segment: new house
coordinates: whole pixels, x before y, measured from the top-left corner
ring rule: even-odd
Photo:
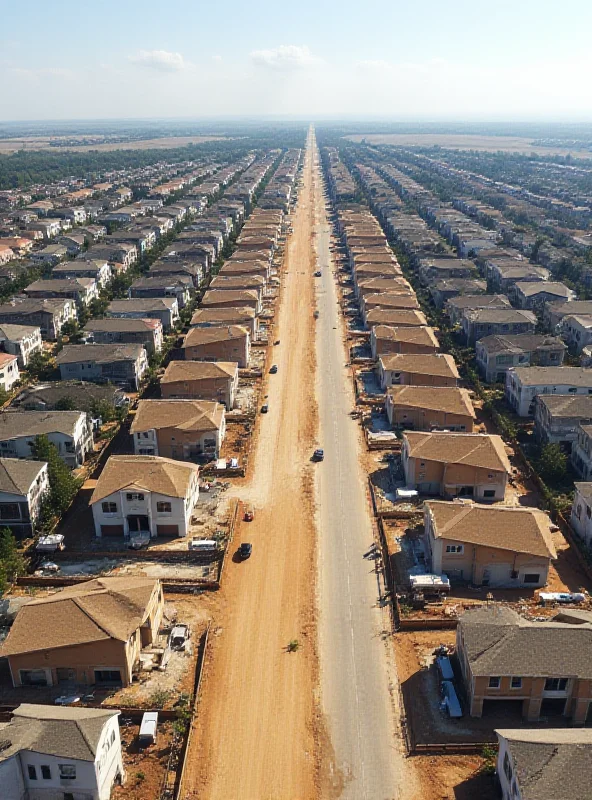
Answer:
[[[566,343],[576,354],[580,354],[584,348],[592,343],[592,316],[576,315],[568,315],[564,317],[559,325],[560,332]]]
[[[53,340],[57,339],[63,326],[68,322],[75,322],[77,318],[76,305],[75,300],[67,299],[14,299],[0,306],[0,324],[9,323],[34,327],[39,327],[42,337]]]
[[[56,363],[60,370],[62,380],[78,379],[94,382],[109,382],[126,387],[133,391],[138,390],[148,369],[148,359],[147,352],[141,344],[93,344],[91,345],[67,345],[61,350],[56,359]]]
[[[507,309],[511,308],[511,304],[508,298],[504,295],[495,294],[491,295],[480,294],[474,295],[461,295],[453,297],[446,302],[445,308],[450,320],[453,325],[461,324],[463,315],[470,310],[489,309]]]
[[[571,459],[571,463],[578,475],[585,481],[592,480],[592,425],[579,425],[577,432],[577,436],[572,445]]]
[[[536,325],[536,316],[533,312],[514,309],[489,309],[481,309],[465,310],[462,319],[462,327],[468,343],[473,344],[486,336],[499,335],[534,334]]]
[[[159,536],[185,536],[189,533],[191,516],[199,495],[199,469],[197,465],[156,456],[140,455],[116,455],[109,458],[100,476],[90,501],[97,537],[122,536],[127,537],[135,533],[146,533],[152,538]]]
[[[238,308],[247,307],[252,309],[259,315],[262,310],[262,303],[258,292],[253,290],[237,290],[233,291],[215,290],[207,290],[204,295],[200,305],[202,309]]]
[[[365,326],[370,329],[380,325],[399,328],[406,327],[426,327],[428,323],[424,313],[415,309],[410,309],[390,307],[374,307],[368,311],[364,318]]]
[[[35,800],[43,798],[86,798],[94,800],[109,800],[113,786],[124,782],[125,777],[118,721],[120,710],[82,707],[58,707],[50,705],[20,704],[11,714],[10,721],[0,723],[0,738],[7,744],[0,752],[0,782],[3,800]]]
[[[551,534],[551,520],[545,512],[532,508],[479,505],[469,501],[456,502],[428,501],[424,504],[424,538],[430,571],[435,574],[446,574],[451,581],[467,583],[476,586],[500,588],[539,588],[546,584],[551,560],[557,557]]]
[[[20,379],[17,358],[16,356],[4,352],[0,352],[0,388],[7,392],[9,392],[12,388]]]
[[[225,434],[225,407],[217,402],[198,400],[140,400],[130,430],[133,437],[134,451],[137,455],[154,455],[180,460],[190,460],[200,457],[218,458]]]
[[[76,411],[18,411],[8,410],[0,413],[0,457],[30,459],[36,436],[45,436],[55,445],[61,458],[71,468],[79,468],[93,450],[93,436],[91,423],[87,414]]]
[[[39,599],[33,599],[20,609],[6,639],[0,649],[0,655],[8,659],[13,687],[90,686],[94,685],[129,686],[138,667],[142,649],[156,642],[162,620],[164,604],[162,588],[159,579],[126,575],[122,577],[103,577],[80,583]]]
[[[515,367],[509,369],[506,376],[505,393],[506,400],[518,415],[522,417],[533,416],[535,408],[535,399],[539,394],[584,395],[592,395],[592,370],[580,367],[536,367]]]
[[[572,527],[577,534],[583,541],[588,548],[592,543],[592,482],[575,482],[575,493],[571,511],[570,523]]]
[[[548,303],[555,302],[570,302],[575,299],[576,293],[561,282],[556,282],[547,281],[543,282],[517,282],[513,288],[515,302],[519,309],[540,310]]]
[[[512,608],[497,603],[467,611],[459,617],[456,636],[456,650],[468,699],[471,717],[481,717],[486,709],[511,702],[521,707],[523,717],[529,721],[537,721],[542,717],[556,715],[569,719],[572,725],[581,725],[586,721],[592,696],[592,624],[568,624],[554,621],[536,622],[523,618]]]
[[[88,306],[90,302],[98,298],[99,288],[96,281],[92,278],[84,278],[61,279],[43,279],[34,282],[24,289],[24,293],[30,298],[42,299],[45,298],[57,298],[74,300],[79,307]]]
[[[472,433],[476,415],[467,389],[452,387],[409,386],[390,386],[386,393],[386,412],[391,426],[409,430],[429,431],[434,430],[446,430]]]
[[[161,382],[161,393],[163,398],[186,399],[197,399],[215,401],[223,404],[230,411],[234,406],[238,384],[238,364],[234,362],[171,361],[167,367]]]
[[[487,336],[477,341],[475,347],[478,370],[488,383],[505,383],[507,370],[512,367],[525,366],[561,366],[565,357],[566,345],[558,337],[536,334],[519,334],[515,335],[495,335]]]
[[[35,326],[19,325],[6,323],[0,325],[0,345],[5,353],[16,356],[19,368],[22,369],[26,367],[30,359],[33,354],[42,350],[42,339],[40,327]]]
[[[438,386],[456,386],[459,378],[459,374],[453,357],[448,354],[391,354],[378,357],[378,374],[382,390],[395,385]]]
[[[58,410],[65,405],[69,406],[72,410],[83,411],[95,417],[101,415],[103,407],[127,410],[129,399],[122,389],[111,384],[97,384],[84,381],[54,381],[44,384],[29,386],[15,398],[15,405],[24,410]]]
[[[432,327],[395,327],[383,325],[376,325],[371,328],[370,343],[373,359],[384,355],[396,353],[414,354],[424,354],[435,353],[441,348]]]
[[[428,433],[408,431],[403,435],[402,462],[407,487],[416,489],[423,494],[439,495],[448,498],[463,497],[503,501],[507,482],[511,469],[502,438],[497,435],[440,432]]]
[[[107,315],[111,317],[138,319],[147,318],[160,320],[164,331],[168,332],[172,330],[179,320],[179,307],[176,298],[138,298],[112,301],[107,308]]]
[[[159,352],[163,345],[163,328],[160,319],[140,318],[128,318],[111,317],[107,318],[89,320],[83,330],[87,336],[87,340],[97,344],[135,344],[143,346],[149,355]]]
[[[543,444],[560,444],[570,451],[573,442],[577,439],[579,426],[592,424],[592,395],[551,395],[539,394],[535,399],[535,419],[534,432],[539,442]]]
[[[201,328],[195,327],[190,329],[185,338],[183,345],[184,356],[186,361],[209,361],[214,362],[221,361],[238,363],[239,368],[246,368],[249,362],[251,338],[249,331],[246,327],[237,325],[229,325],[222,327]]]
[[[257,340],[259,328],[259,321],[255,311],[251,308],[243,307],[237,308],[233,307],[231,308],[213,308],[209,309],[199,308],[194,314],[190,323],[191,327],[203,328],[222,327],[226,327],[236,325],[247,328],[251,337],[251,341]]]
[[[0,457],[0,526],[9,528],[16,537],[21,538],[32,535],[39,516],[42,501],[49,489],[49,483],[47,463],[39,461]]]

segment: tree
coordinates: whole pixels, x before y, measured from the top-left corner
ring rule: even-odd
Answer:
[[[565,478],[567,471],[567,456],[559,444],[547,444],[541,448],[540,456],[537,461],[538,470],[544,480],[552,482],[559,481]]]
[[[46,351],[39,351],[32,354],[27,364],[27,369],[31,377],[38,380],[50,380],[53,376],[54,369],[51,356]]]
[[[0,592],[5,591],[7,585],[13,581],[17,577],[26,571],[25,561],[21,553],[19,553],[16,539],[9,528],[4,528],[0,529]]]
[[[67,395],[63,395],[56,403],[55,406],[55,410],[62,411],[72,411],[76,410],[76,404],[72,397]]]
[[[36,436],[32,449],[32,453],[34,458],[48,463],[48,473],[50,489],[49,494],[42,506],[42,522],[47,524],[52,516],[61,516],[73,500],[81,485],[82,481],[74,477],[72,473],[61,458],[55,445],[51,443],[46,435]]]

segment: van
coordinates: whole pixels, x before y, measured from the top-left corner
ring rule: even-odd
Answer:
[[[158,712],[145,712],[143,715],[138,738],[138,743],[140,747],[146,747],[156,743],[157,736]]]
[[[193,552],[208,553],[216,552],[218,548],[216,540],[200,539],[193,538],[188,543],[188,549]]]

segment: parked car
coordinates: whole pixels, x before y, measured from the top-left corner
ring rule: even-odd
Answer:
[[[275,363],[270,369],[270,374],[276,374],[278,371],[278,367]]]
[[[252,553],[252,543],[242,542],[238,550],[239,557],[244,560],[249,558]]]
[[[324,460],[324,450],[322,449],[316,449],[313,455],[313,459],[316,461],[320,461]]]
[[[185,624],[177,624],[173,628],[169,637],[169,645],[172,650],[180,651],[185,649],[186,643],[190,636],[189,626]]]
[[[267,403],[266,403],[262,405],[261,409],[261,413],[268,413],[269,408]]]
[[[254,511],[252,507],[251,506],[247,506],[244,513],[244,518],[243,516],[244,521],[249,522],[253,520],[254,518]]]
[[[316,270],[314,274],[315,277],[320,277],[322,276],[322,272],[320,270]]]

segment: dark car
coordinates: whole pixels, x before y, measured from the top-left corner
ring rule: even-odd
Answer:
[[[278,367],[275,363],[270,369],[270,374],[276,374],[278,371]]]
[[[322,272],[320,270],[316,270],[314,274],[315,277],[320,277],[322,276]]]
[[[238,552],[240,559],[247,559],[251,556],[252,552],[252,543],[243,542],[239,547]]]
[[[316,449],[313,455],[313,459],[316,461],[320,461],[324,460],[324,450],[322,449]]]
[[[269,408],[267,403],[266,403],[262,405],[261,409],[261,413],[268,413]]]

